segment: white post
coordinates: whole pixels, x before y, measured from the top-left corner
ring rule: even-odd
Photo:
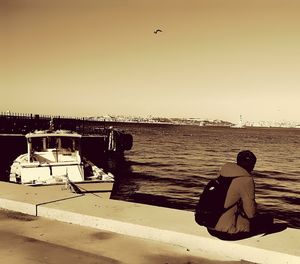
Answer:
[[[28,159],[28,163],[30,163],[31,157],[31,153],[32,145],[31,141],[32,139],[31,138],[27,138],[27,151]]]

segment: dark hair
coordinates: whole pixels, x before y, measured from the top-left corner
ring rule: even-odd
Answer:
[[[240,151],[237,156],[237,164],[245,169],[250,173],[254,168],[256,161],[256,157],[251,151],[247,150],[242,150],[244,151]]]

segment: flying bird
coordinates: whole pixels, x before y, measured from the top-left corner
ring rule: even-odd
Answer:
[[[162,32],[162,30],[160,29],[156,29],[154,32],[154,34],[156,34],[160,32]]]

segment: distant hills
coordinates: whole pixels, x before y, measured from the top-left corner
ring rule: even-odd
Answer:
[[[123,116],[118,116],[106,115],[108,116],[89,117],[86,119],[98,121],[117,122],[143,123],[163,124],[184,125],[208,126],[229,127],[233,127],[237,124],[231,122],[217,119],[190,118],[176,118],[154,117],[151,116],[147,117]],[[242,123],[243,127],[275,127],[296,128],[300,128],[300,122],[280,121],[267,121],[251,122],[247,121]]]
[[[90,117],[87,119],[95,121],[117,122],[143,123],[156,124],[162,124],[183,125],[187,125],[208,126],[225,126],[229,127],[235,125],[232,123],[227,121],[219,120],[215,119],[215,120],[206,119],[194,118],[176,118],[154,117],[143,117],[123,116],[102,116],[98,117]]]

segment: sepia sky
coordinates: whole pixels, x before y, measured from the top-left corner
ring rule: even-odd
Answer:
[[[0,84],[1,88],[0,103],[0,111],[5,111],[47,114],[90,116],[111,114],[145,116],[216,118],[236,122],[241,114],[244,120],[252,121],[265,120],[281,120],[300,121],[299,99],[300,93],[300,0],[253,0],[249,1],[231,0],[72,0],[0,0]],[[154,35],[153,31],[158,28],[164,31]]]

